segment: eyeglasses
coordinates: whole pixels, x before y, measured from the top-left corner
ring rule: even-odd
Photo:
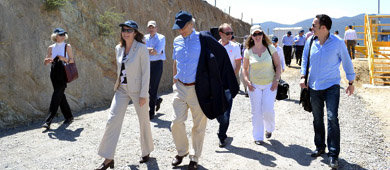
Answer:
[[[122,31],[121,29],[122,33],[128,32],[126,33],[130,33],[134,32],[134,29],[123,29],[122,27]]]
[[[61,34],[57,34],[60,36],[65,36],[65,33]]]
[[[230,36],[228,35],[233,35],[235,33],[233,32],[223,32],[225,35]]]
[[[258,36],[262,36],[263,34],[263,32],[258,32],[260,33],[253,33],[252,36],[254,37]]]

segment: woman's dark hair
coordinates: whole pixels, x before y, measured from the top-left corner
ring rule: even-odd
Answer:
[[[144,36],[144,35],[136,29],[134,29],[135,33],[135,35],[134,39],[138,42],[145,44],[144,40],[143,42]],[[126,42],[122,37],[122,33],[120,33],[120,42],[119,42],[121,47],[125,47],[126,46]]]
[[[330,30],[332,25],[332,21],[330,17],[328,15],[324,14],[318,14],[320,15],[316,15],[316,17],[319,21],[320,28],[323,24],[326,28],[328,29],[326,30]]]
[[[254,40],[252,39],[252,35],[248,35],[250,36],[246,39],[245,46],[248,49],[252,48],[255,44],[254,45]],[[267,47],[272,44],[272,43],[268,36],[263,32],[262,44]]]

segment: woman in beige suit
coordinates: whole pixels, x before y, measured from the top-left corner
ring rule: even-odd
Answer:
[[[115,94],[111,104],[109,118],[106,127],[105,132],[99,147],[98,155],[102,156],[106,160],[97,168],[100,170],[104,170],[109,167],[114,169],[114,156],[124,117],[129,101],[132,100],[138,116],[140,127],[140,140],[142,153],[140,163],[148,162],[149,158],[149,154],[153,151],[154,147],[151,131],[148,108],[149,108],[147,104],[149,95],[148,93],[150,73],[150,65],[147,47],[143,42],[143,34],[138,31],[138,26],[136,22],[129,20],[119,25],[121,28],[121,38],[120,43],[115,47],[117,70],[117,79],[114,88]]]

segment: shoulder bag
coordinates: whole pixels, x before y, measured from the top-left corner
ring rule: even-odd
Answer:
[[[68,59],[68,62],[64,63],[66,64],[64,65],[67,79],[67,83],[69,83],[78,78],[78,73],[77,69],[76,64],[75,62],[71,63],[70,64]],[[65,44],[65,48],[64,57],[66,57],[67,49],[67,44]]]

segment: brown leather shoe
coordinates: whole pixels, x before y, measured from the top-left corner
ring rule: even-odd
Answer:
[[[114,167],[114,160],[112,160],[112,161],[105,165],[104,162],[96,169],[94,170],[105,170],[109,167],[111,169],[115,168]]]
[[[172,165],[175,166],[176,166],[182,163],[183,158],[187,156],[188,154],[189,153],[186,154],[182,156],[176,155],[172,162]]]
[[[188,170],[197,170],[198,169],[198,165],[197,162],[191,161],[190,162],[188,166]]]
[[[150,158],[149,155],[151,154],[149,154],[143,157],[142,156],[140,160],[139,163],[143,163],[147,162]]]

